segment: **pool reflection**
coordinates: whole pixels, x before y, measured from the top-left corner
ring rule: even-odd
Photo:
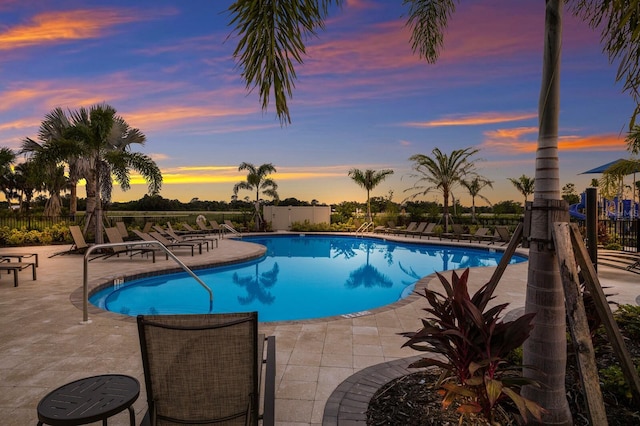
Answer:
[[[198,276],[209,285],[214,294],[213,312],[232,312],[258,310],[261,321],[278,321],[316,318],[365,311],[392,303],[410,294],[414,284],[422,277],[445,270],[479,266],[496,266],[502,254],[484,249],[386,241],[378,239],[328,235],[300,236],[289,234],[242,238],[247,241],[264,245],[267,254],[259,259],[241,263],[197,271]],[[207,293],[186,273],[151,277],[127,283],[120,287],[107,289],[91,296],[91,302],[104,309],[128,315],[178,313],[205,313],[211,310]],[[525,259],[516,256],[512,259],[513,263]]]

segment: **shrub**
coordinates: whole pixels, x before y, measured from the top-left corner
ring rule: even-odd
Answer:
[[[622,245],[616,242],[608,242],[605,246],[604,244],[604,248],[608,250],[614,250],[618,251],[622,250]]]
[[[419,351],[429,352],[436,357],[426,357],[410,365],[410,367],[440,367],[443,371],[443,409],[448,408],[454,401],[459,403],[458,412],[462,414],[475,413],[483,415],[491,424],[494,420],[494,411],[502,400],[512,400],[525,422],[529,414],[540,420],[544,409],[519,395],[520,386],[540,384],[521,376],[522,366],[511,365],[507,361],[510,352],[521,346],[528,337],[533,327],[531,323],[535,314],[526,314],[512,321],[504,322],[499,319],[501,313],[509,304],[501,304],[485,310],[487,303],[493,298],[488,284],[481,288],[470,298],[467,283],[469,272],[468,268],[459,278],[454,270],[451,285],[441,274],[437,274],[447,294],[445,295],[426,288],[423,295],[431,307],[424,309],[430,316],[422,320],[423,328],[416,332],[401,333],[409,339],[404,345]]]
[[[630,339],[640,340],[640,306],[628,305],[620,305],[614,313],[614,318],[619,327],[624,329]]]
[[[46,245],[54,243],[63,243],[71,241],[70,233],[66,225],[56,224],[49,228],[45,228],[43,231],[35,230],[28,231],[24,228],[18,229],[5,226],[0,228],[0,245],[12,246],[29,245]]]
[[[603,391],[608,392],[623,400],[626,400],[627,403],[631,403],[633,398],[633,393],[619,365],[612,365],[599,370],[599,377]],[[640,359],[634,359],[634,363],[636,367],[637,374],[640,375]]]

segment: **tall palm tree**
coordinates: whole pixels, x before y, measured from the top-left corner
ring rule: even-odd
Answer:
[[[417,154],[410,157],[409,160],[414,162],[413,169],[415,172],[411,176],[418,179],[412,188],[405,190],[415,192],[408,198],[415,198],[435,190],[440,192],[443,197],[443,214],[445,221],[444,229],[447,233],[449,224],[449,199],[452,195],[453,189],[465,179],[476,176],[475,169],[475,162],[469,158],[480,150],[469,147],[452,151],[450,155],[443,153],[437,148],[433,150],[431,155]]]
[[[72,144],[71,149],[66,151],[68,157],[83,159],[87,165],[86,171],[87,214],[95,230],[96,243],[103,242],[101,229],[102,219],[102,200],[110,201],[112,186],[112,176],[118,182],[123,190],[130,189],[130,169],[137,170],[147,182],[149,194],[158,194],[162,184],[162,175],[155,162],[144,154],[130,151],[130,145],[135,143],[143,145],[146,140],[145,136],[139,129],[131,128],[122,117],[118,116],[114,108],[105,104],[97,104],[88,109],[82,108],[71,113],[71,127],[65,134],[66,140]]]
[[[46,157],[54,157],[48,161],[65,162],[68,168],[68,186],[70,193],[70,198],[69,213],[71,217],[75,217],[77,210],[77,182],[89,172],[88,162],[78,156],[73,144],[65,139],[67,133],[71,127],[71,123],[67,115],[59,106],[45,115],[38,132],[38,139],[43,144],[45,149],[51,151]],[[36,153],[38,153],[37,147],[33,146]],[[23,143],[23,151],[25,147]]]
[[[273,88],[277,115],[283,123],[291,121],[286,97],[291,95],[295,74],[292,58],[300,64],[305,50],[304,38],[323,28],[329,6],[342,4],[342,0],[292,0],[285,2],[261,2],[265,7],[255,7],[255,2],[236,2],[229,8],[232,18],[231,23],[240,38],[234,53],[248,88],[259,87],[263,110],[268,106],[270,93]],[[566,359],[565,316],[561,282],[555,255],[549,244],[534,244],[530,250],[526,303],[526,312],[537,312],[536,325],[525,345],[524,352],[525,363],[551,373],[540,378],[532,369],[525,372],[545,385],[540,388],[525,387],[525,396],[548,410],[543,420],[547,424],[572,424],[564,389],[564,375]],[[560,200],[558,153],[559,89],[563,0],[546,0],[542,76],[539,104],[539,128],[535,178],[534,203],[541,206],[533,211],[532,237],[544,242],[548,239],[549,209],[545,207],[548,200]],[[574,5],[576,13],[582,13],[594,27],[600,26],[605,47],[611,59],[621,59],[621,65],[618,70],[618,80],[626,79],[625,88],[637,102],[640,95],[640,33],[639,29],[640,15],[636,1],[629,2],[586,0],[567,0]],[[431,64],[436,61],[443,46],[444,32],[458,2],[451,0],[404,0],[409,5],[408,24],[412,31],[411,41],[414,49]],[[640,100],[629,125],[635,125],[635,117],[640,111]]]
[[[488,198],[480,194],[480,191],[486,187],[493,188],[492,181],[480,176],[476,176],[469,180],[462,180],[461,185],[466,188],[472,198],[472,222],[475,223],[476,221],[476,213],[475,198],[479,197],[490,205],[492,205]]]
[[[518,178],[507,178],[514,186],[525,198],[525,205],[528,200],[528,196],[534,193],[535,183],[535,179],[527,176],[523,174]]]
[[[235,184],[233,189],[234,197],[236,197],[240,189],[255,191],[255,199],[254,203],[255,211],[255,229],[260,231],[262,219],[260,212],[260,193],[278,200],[279,196],[277,190],[278,186],[275,181],[268,177],[271,173],[276,173],[276,169],[272,163],[263,164],[256,168],[252,163],[243,162],[238,166],[238,171],[248,170],[246,180]]]
[[[373,189],[390,175],[394,173],[393,170],[387,169],[377,171],[369,169],[363,171],[353,167],[347,174],[353,179],[355,183],[367,191],[367,217],[369,222],[371,222],[372,218],[370,198],[370,193]]]

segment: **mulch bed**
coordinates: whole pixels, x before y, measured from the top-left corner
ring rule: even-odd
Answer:
[[[377,391],[371,399],[367,413],[367,426],[398,425],[410,426],[451,425],[459,425],[460,415],[455,412],[455,407],[443,412],[441,404],[442,398],[433,385],[439,376],[433,371],[421,371],[391,381]],[[609,425],[614,426],[640,426],[640,407],[634,407],[632,401],[604,389],[603,394]],[[574,425],[581,426],[589,425],[574,354],[569,351],[568,358],[566,380],[566,391],[573,418]],[[619,364],[616,356],[607,340],[606,335],[600,334],[593,339],[596,352],[596,362],[599,370],[608,366]],[[634,360],[640,359],[640,342],[636,339],[626,339],[627,348]],[[503,416],[496,421],[502,425],[518,424],[514,417]],[[472,425],[480,425],[487,424],[484,419],[472,418],[461,424]],[[624,337],[625,332],[620,330]]]

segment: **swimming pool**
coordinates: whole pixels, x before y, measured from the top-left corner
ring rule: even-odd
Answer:
[[[242,240],[264,245],[267,249],[266,254],[259,259],[223,267],[217,267],[196,271],[197,275],[210,287],[214,295],[213,312],[259,311],[260,322],[307,319],[349,314],[357,314],[395,302],[409,295],[420,278],[438,271],[481,266],[496,266],[502,254],[490,249],[386,241],[381,239],[330,235],[286,235],[246,237]],[[174,273],[139,279],[106,288],[90,296],[91,303],[105,310],[132,316],[145,314],[210,313],[209,294],[192,278],[185,273]],[[523,257],[513,256],[511,263],[525,261]]]

